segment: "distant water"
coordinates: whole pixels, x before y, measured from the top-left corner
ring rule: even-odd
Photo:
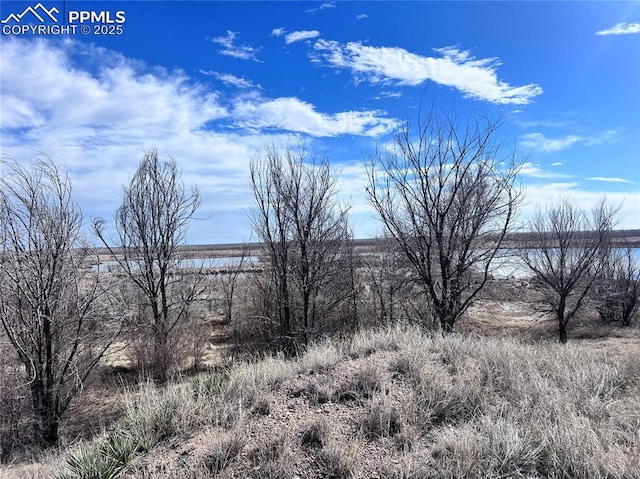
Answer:
[[[525,265],[522,259],[516,254],[515,255],[507,258],[496,259],[492,265],[491,274],[496,278],[504,279],[512,277],[517,279],[530,278],[532,275],[530,269]],[[632,248],[632,253],[637,264],[640,265],[640,248]]]
[[[183,259],[178,262],[178,267],[189,269],[193,268],[216,269],[220,269],[232,267],[237,265],[240,263],[241,257],[221,257],[219,258],[199,258]],[[92,271],[107,271],[111,268],[118,267],[118,261],[106,261],[92,267]],[[244,258],[244,265],[256,264],[258,261],[258,256],[248,256]]]

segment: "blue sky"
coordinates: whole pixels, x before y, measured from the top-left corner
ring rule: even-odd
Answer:
[[[435,98],[440,108],[462,114],[477,112],[506,118],[500,139],[526,159],[520,178],[526,190],[521,220],[546,203],[566,196],[588,209],[605,194],[613,204],[622,204],[620,227],[640,229],[640,2],[313,2],[41,1],[41,7],[52,13],[59,24],[76,25],[76,33],[45,34],[17,33],[16,25],[41,24],[30,11],[17,20],[15,16],[37,6],[36,2],[0,2],[3,32],[0,38],[0,154],[26,164],[43,152],[68,169],[86,220],[98,216],[111,219],[121,200],[121,187],[133,174],[144,151],[156,146],[161,156],[174,156],[187,184],[197,184],[203,196],[203,205],[187,236],[190,243],[225,243],[252,239],[248,214],[252,201],[248,175],[249,163],[265,146],[300,143],[311,152],[327,157],[339,175],[340,199],[351,206],[351,219],[357,237],[373,236],[381,231],[364,194],[366,175],[363,164],[377,143],[388,143],[401,123]],[[93,22],[69,23],[69,12],[109,12]],[[91,26],[88,35],[80,32],[83,25]],[[124,22],[113,24],[119,11]]]

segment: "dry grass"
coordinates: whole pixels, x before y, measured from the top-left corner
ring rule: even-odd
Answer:
[[[161,389],[147,382],[124,395],[125,415],[110,428],[107,434],[91,442],[82,442],[72,451],[28,469],[4,468],[2,477],[49,477],[66,461],[67,477],[91,477],[70,474],[68,460],[79,451],[115,456],[104,444],[110,436],[126,436],[136,451],[119,469],[125,478],[259,477],[264,478],[326,477],[347,478],[509,477],[594,478],[640,478],[640,368],[637,329],[625,331],[626,339],[617,350],[614,341],[607,343],[575,340],[563,346],[553,341],[529,341],[468,335],[437,336],[408,327],[394,327],[360,333],[348,340],[317,343],[292,361],[273,355],[260,360],[237,362],[191,378],[179,380]]]

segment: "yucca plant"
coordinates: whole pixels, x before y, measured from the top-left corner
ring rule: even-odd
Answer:
[[[118,433],[110,433],[99,442],[87,445],[83,443],[66,456],[66,470],[58,475],[57,479],[116,479],[132,459],[138,448],[134,440],[130,436]]]

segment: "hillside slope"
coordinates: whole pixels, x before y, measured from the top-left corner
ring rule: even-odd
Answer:
[[[102,477],[89,474],[89,470],[112,467],[124,478],[198,478],[202,477],[311,478],[547,477],[640,478],[640,363],[636,357],[594,350],[588,342],[559,345],[554,342],[526,343],[513,339],[426,335],[413,328],[394,328],[361,333],[344,342],[331,341],[313,346],[296,361],[272,356],[256,362],[240,362],[160,389],[143,384],[142,394],[129,396],[125,417],[100,438],[91,443],[78,445],[66,455],[66,474],[59,477]]]

